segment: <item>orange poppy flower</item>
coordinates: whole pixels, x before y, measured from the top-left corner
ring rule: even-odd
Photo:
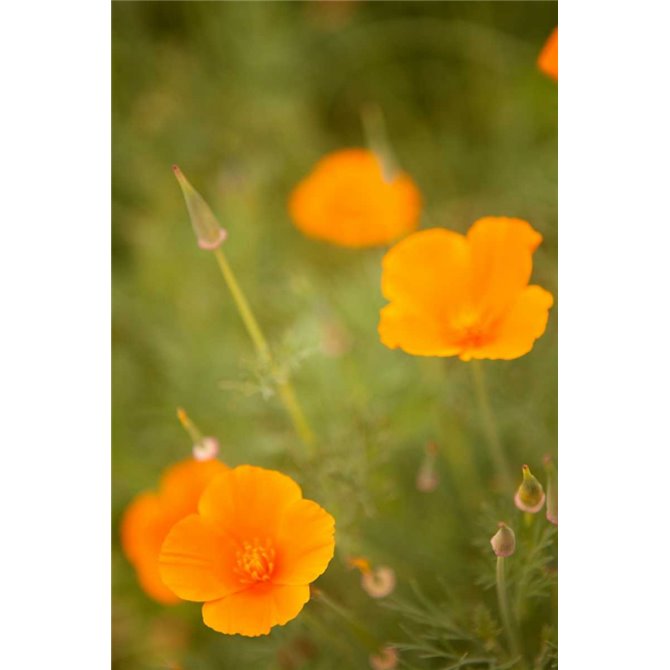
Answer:
[[[537,63],[540,70],[544,73],[557,81],[558,79],[558,28],[555,29],[547,40],[539,55]]]
[[[353,247],[366,247],[386,244],[415,229],[418,223],[421,203],[419,191],[409,176],[403,173],[386,176],[380,161],[375,153],[362,149],[347,149],[330,154],[319,161],[311,174],[298,184],[291,195],[289,202],[289,211],[296,226],[306,235],[342,246]]]
[[[213,459],[206,461],[187,460],[171,466],[162,476],[159,493],[145,492],[136,497],[127,508],[122,519],[120,532],[122,547],[128,559],[135,569],[141,586],[148,595],[161,603],[169,604],[181,601],[162,581],[159,574],[158,559],[162,543],[169,530],[175,523],[196,510],[199,497],[211,479],[229,468],[219,461]]]
[[[459,356],[462,360],[479,359],[513,359],[528,353],[545,329],[553,299],[550,293],[536,285],[528,285],[532,270],[532,254],[543,238],[528,223],[520,219],[489,217],[476,221],[465,236],[439,227],[414,233],[391,248],[382,261],[382,292],[391,303],[382,309],[378,328],[382,343],[391,348],[399,347],[410,354],[429,356]]]
[[[313,501],[303,499],[300,487],[290,478],[278,472],[248,465],[243,465],[221,474],[210,483],[200,498],[197,514],[192,514],[175,525],[167,535],[160,554],[160,570],[163,581],[181,598],[204,603],[202,610],[204,623],[218,632],[251,636],[267,634],[274,625],[282,625],[297,616],[310,596],[309,584],[325,571],[334,553],[334,518]]]

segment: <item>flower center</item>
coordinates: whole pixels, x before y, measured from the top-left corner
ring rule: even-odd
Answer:
[[[268,538],[261,542],[257,537],[250,541],[243,541],[241,548],[236,551],[236,565],[235,572],[243,583],[250,583],[265,582],[269,581],[275,566],[275,559],[276,553],[271,541]]]
[[[467,309],[452,319],[451,326],[459,333],[459,341],[461,345],[466,348],[475,348],[480,346],[484,343],[487,333],[480,316],[475,310]]]

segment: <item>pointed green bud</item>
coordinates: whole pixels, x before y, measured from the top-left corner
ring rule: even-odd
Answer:
[[[516,544],[515,534],[513,530],[503,522],[498,523],[499,529],[495,535],[491,538],[490,543],[495,554],[499,557],[506,557],[510,556],[514,553]]]
[[[199,193],[192,187],[177,165],[173,165],[172,169],[181,188],[194,231],[196,235],[200,248],[207,250],[213,250],[219,247],[227,237],[227,232],[221,226],[209,206]]]
[[[517,491],[514,498],[515,505],[522,511],[532,513],[538,512],[544,504],[545,500],[545,494],[542,486],[535,476],[531,472],[527,465],[523,465],[522,470],[523,478],[522,482]]]
[[[545,467],[547,475],[547,487],[546,500],[547,504],[546,515],[547,520],[556,525],[558,525],[558,499],[557,472],[554,463],[550,456],[546,456],[545,459]]]

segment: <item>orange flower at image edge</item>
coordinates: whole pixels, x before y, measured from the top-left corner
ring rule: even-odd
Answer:
[[[528,223],[520,219],[488,217],[476,221],[466,235],[439,228],[414,233],[391,248],[383,259],[382,292],[390,302],[381,312],[379,331],[382,343],[391,348],[400,348],[410,354],[429,356],[459,356],[462,360],[479,359],[513,359],[528,353],[536,340],[544,333],[553,296],[541,287],[528,284],[532,270],[532,254],[543,238]]]
[[[558,79],[558,28],[555,28],[545,44],[539,55],[537,63],[540,70],[547,75],[557,81]]]
[[[217,475],[228,470],[227,466],[216,460],[203,461],[187,460],[173,465],[163,474],[159,493],[145,492],[136,497],[127,508],[121,521],[121,541],[124,552],[136,571],[141,586],[148,595],[161,603],[168,604],[176,603],[182,601],[162,581],[159,574],[158,558],[163,540],[172,526],[186,516],[196,511],[198,500],[208,483]]]
[[[309,584],[325,571],[334,553],[334,519],[315,502],[304,499],[300,488],[292,479],[276,471],[244,465],[217,476],[201,495],[197,514],[192,514],[174,526],[163,543],[160,558],[162,580],[181,598],[204,603],[202,610],[204,623],[218,632],[251,636],[267,634],[274,625],[282,625],[296,617],[310,597]]]
[[[419,191],[410,177],[403,173],[385,176],[380,159],[371,151],[360,149],[348,149],[329,154],[318,162],[312,173],[299,183],[290,197],[289,210],[295,225],[306,235],[339,245],[350,247],[366,247],[386,244],[414,230],[418,224],[421,202]]]

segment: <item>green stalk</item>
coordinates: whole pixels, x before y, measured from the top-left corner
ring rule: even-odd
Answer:
[[[271,351],[266,339],[236,278],[232,269],[220,247],[217,247],[213,252],[225,281],[230,291],[236,306],[255,348],[261,362],[269,366],[278,389],[279,396],[289,416],[298,435],[305,445],[314,453],[315,436],[310,427],[290,382],[284,373],[279,369],[272,356]]]
[[[506,586],[505,569],[505,557],[498,555],[496,567],[496,581],[498,601],[500,614],[508,640],[511,655],[516,658],[519,654],[519,648],[516,636],[513,628]]]
[[[476,394],[487,438],[490,458],[503,480],[505,491],[514,491],[514,485],[508,461],[501,441],[498,432],[494,415],[491,407],[483,369],[480,360],[471,360],[468,364],[472,372]]]
[[[322,590],[318,589],[314,595],[316,600],[322,602],[346,621],[362,645],[372,652],[377,652],[383,644],[343,607],[331,599]]]

